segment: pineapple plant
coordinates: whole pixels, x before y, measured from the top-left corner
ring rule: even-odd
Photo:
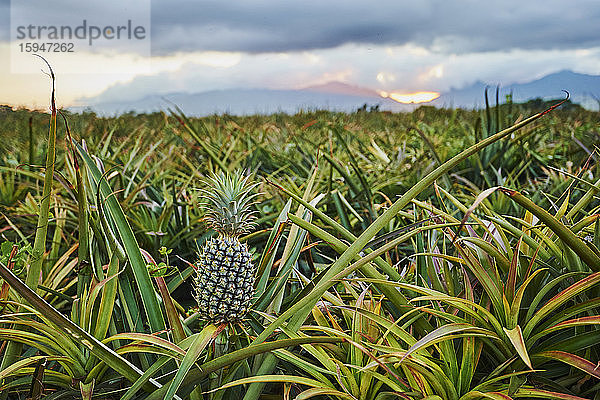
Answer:
[[[199,306],[200,317],[213,323],[228,323],[241,321],[247,312],[254,294],[255,271],[251,261],[252,256],[246,243],[241,243],[239,239],[240,235],[251,231],[255,225],[256,215],[251,209],[258,194],[250,193],[257,185],[249,182],[248,176],[244,176],[239,172],[220,172],[209,177],[206,181],[206,188],[200,191],[204,201],[200,206],[204,213],[204,219],[208,226],[216,232],[217,236],[207,240],[201,249],[196,263],[195,290],[195,298]]]

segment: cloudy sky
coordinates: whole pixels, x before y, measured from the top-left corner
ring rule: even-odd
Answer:
[[[176,91],[199,92],[216,89],[243,88],[264,88],[281,89],[298,88],[335,81],[387,92],[442,91],[467,85],[479,80],[506,85],[517,82],[526,82],[563,69],[590,74],[600,74],[600,5],[597,0],[495,1],[466,0],[374,1],[341,1],[307,0],[300,2],[267,0],[259,1],[207,1],[176,0],[147,3],[151,19],[150,52],[113,49],[109,54],[80,51],[73,60],[54,53],[45,55],[57,72],[58,101],[62,106],[98,101],[128,101],[152,94],[163,94]],[[32,56],[27,62],[39,72],[24,74],[20,68],[11,68],[10,59],[15,43],[11,41],[11,8],[9,0],[0,0],[0,103],[45,107],[48,100],[48,80],[39,70],[43,65]],[[105,0],[101,10],[88,11],[91,20],[104,12],[106,21],[125,20],[136,12],[114,0]],[[52,18],[51,14],[73,9],[75,3],[56,8],[56,2],[52,2],[51,10],[40,10],[38,18]],[[111,72],[99,72],[103,65],[111,65]]]

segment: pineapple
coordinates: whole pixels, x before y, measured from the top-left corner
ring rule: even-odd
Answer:
[[[259,194],[250,194],[257,184],[249,184],[248,178],[239,173],[226,173],[220,172],[207,179],[207,188],[201,191],[205,201],[201,206],[205,215],[204,220],[219,235],[208,240],[201,249],[196,263],[195,298],[199,306],[201,318],[214,323],[239,322],[246,314],[254,294],[255,271],[251,261],[252,254],[248,250],[247,244],[240,243],[239,236],[252,230],[256,217],[251,208],[255,203],[254,199]]]

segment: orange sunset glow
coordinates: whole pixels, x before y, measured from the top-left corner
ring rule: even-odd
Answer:
[[[406,104],[417,103],[424,103],[432,101],[440,97],[440,93],[436,92],[426,91],[422,91],[411,93],[400,93],[380,91],[379,93],[382,97],[391,99],[400,103]]]

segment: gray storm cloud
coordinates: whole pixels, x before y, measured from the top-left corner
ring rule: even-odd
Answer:
[[[460,0],[451,2],[443,0],[399,1],[338,1],[309,0],[298,2],[269,0],[257,1],[193,1],[189,0],[159,1],[151,1],[153,51],[157,54],[169,54],[174,52],[212,50],[256,53],[306,50],[331,48],[346,44],[402,45],[410,43],[441,52],[454,53],[497,51],[516,49],[566,49],[595,47],[599,45],[598,26],[600,10],[597,0],[497,1]],[[9,0],[0,0],[0,40],[7,40],[9,36]],[[110,4],[116,0],[104,1],[106,11],[111,9]],[[65,10],[54,8],[54,12],[64,14]]]
[[[465,0],[452,2],[441,0],[360,2],[309,0],[301,2],[264,1],[224,2],[220,1],[153,3],[153,26],[154,50],[163,53],[180,50],[208,50],[260,52],[306,50],[336,47],[347,43],[400,45],[410,43],[440,51],[454,53],[519,49],[556,49],[593,47],[599,43],[597,23],[600,19],[600,8],[597,1],[482,1]]]

